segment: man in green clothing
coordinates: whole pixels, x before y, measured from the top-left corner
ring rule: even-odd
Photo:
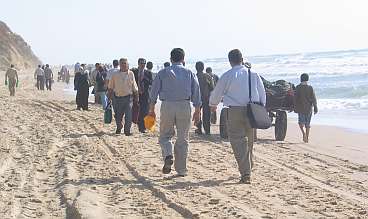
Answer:
[[[211,112],[209,104],[209,100],[211,92],[214,88],[214,83],[213,78],[210,74],[202,72],[204,71],[204,63],[200,61],[198,62],[197,62],[195,66],[197,71],[197,76],[200,87],[200,89],[202,104],[201,109],[203,114],[201,120],[196,124],[197,128],[198,129],[194,132],[197,134],[202,134],[202,125],[203,127],[206,135],[210,135],[210,128],[211,124],[210,122],[211,116]]]
[[[17,86],[18,82],[18,77],[17,70],[15,69],[13,64],[12,63],[10,67],[7,71],[5,75],[5,85],[9,85],[8,86],[10,92],[10,96],[15,96],[15,87]]]

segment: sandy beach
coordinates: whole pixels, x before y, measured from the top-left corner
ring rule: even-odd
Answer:
[[[192,127],[188,161],[188,176],[184,178],[175,178],[171,175],[165,176],[161,173],[162,163],[160,148],[158,144],[158,133],[140,134],[135,125],[133,129],[134,136],[114,135],[115,124],[103,125],[103,112],[100,106],[91,104],[88,112],[76,111],[74,97],[64,93],[64,83],[55,83],[53,91],[38,92],[34,86],[32,71],[21,75],[20,86],[16,93],[16,97],[11,98],[5,85],[0,88],[0,218],[198,218],[368,218],[368,134],[350,132],[339,128],[324,126],[312,126],[310,144],[302,143],[300,134],[296,124],[289,123],[287,138],[283,143],[274,141],[273,129],[258,132],[259,141],[255,145],[255,163],[251,185],[238,184],[239,176],[235,159],[228,141],[222,141],[219,136],[218,126],[214,126],[212,137],[196,136]],[[0,78],[5,78],[2,71]]]

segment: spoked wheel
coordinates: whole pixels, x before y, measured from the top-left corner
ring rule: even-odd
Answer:
[[[285,111],[281,111],[277,112],[275,123],[275,139],[278,141],[282,141],[285,139],[287,130],[287,115]]]
[[[223,108],[221,111],[220,118],[220,134],[221,138],[227,139],[228,137],[227,126],[227,122],[228,118],[227,117],[227,113],[228,109],[227,108]]]

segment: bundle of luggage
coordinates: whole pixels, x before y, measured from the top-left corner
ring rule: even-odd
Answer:
[[[278,80],[274,82],[267,81],[267,80],[262,77],[261,76],[266,92],[266,108],[270,110],[275,109],[281,109],[291,111],[295,110],[294,109],[294,98],[295,88],[294,84],[291,83],[284,80]]]

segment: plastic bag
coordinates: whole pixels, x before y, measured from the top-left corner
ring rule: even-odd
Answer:
[[[148,115],[144,117],[144,122],[145,128],[151,131],[152,133],[155,129],[155,117]]]
[[[112,121],[112,110],[111,103],[109,102],[106,107],[104,114],[104,123],[106,124],[110,124]]]

